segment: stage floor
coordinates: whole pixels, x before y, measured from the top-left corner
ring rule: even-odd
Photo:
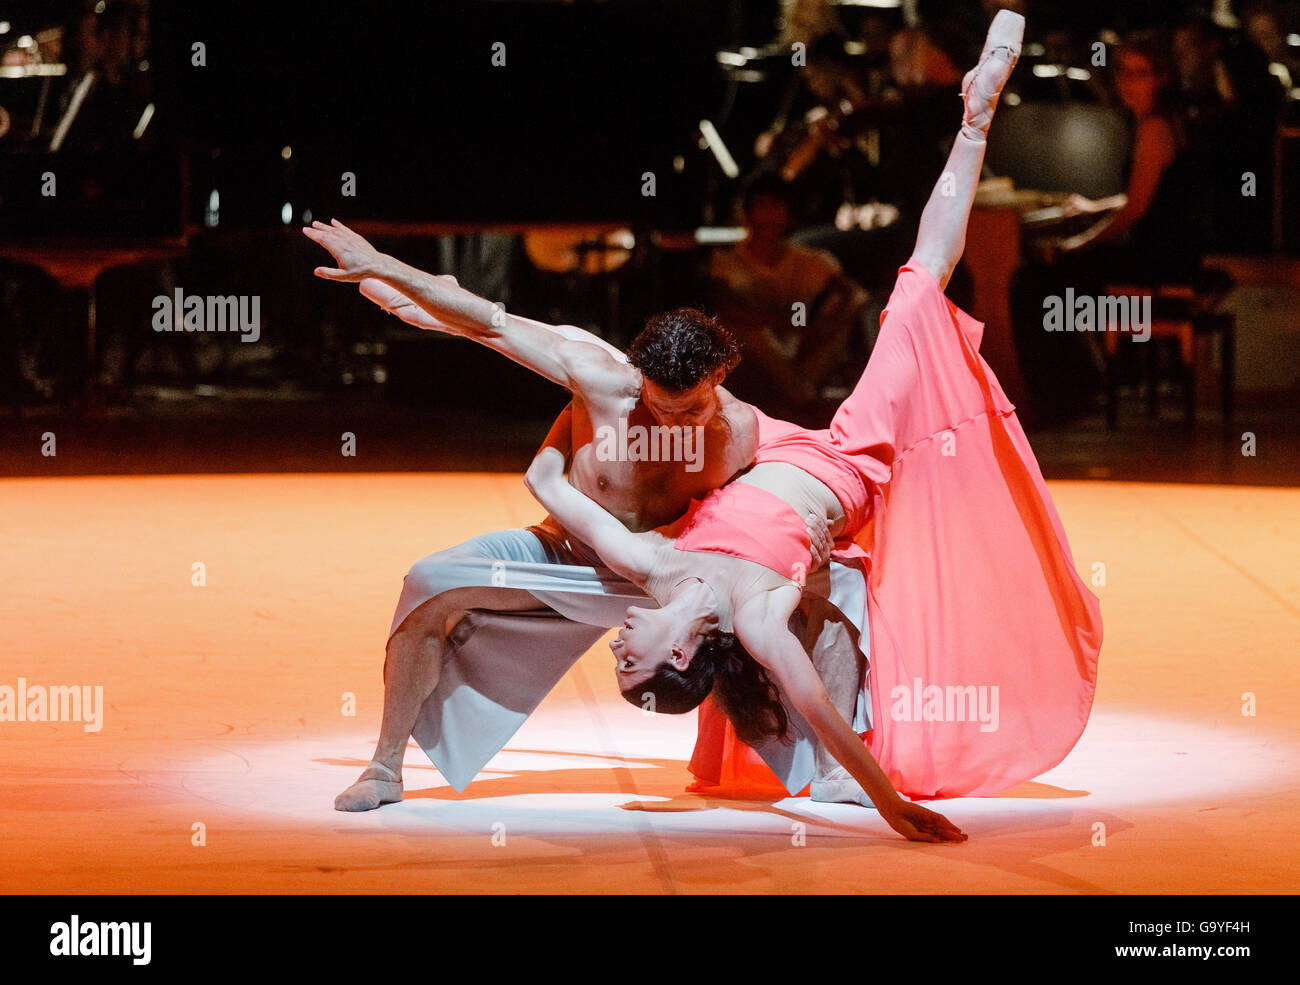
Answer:
[[[1079,482],[1051,483],[1081,574],[1090,581],[1099,562],[1105,635],[1094,715],[1077,748],[1054,770],[1001,796],[933,803],[971,835],[966,844],[927,845],[902,841],[874,812],[851,806],[713,800],[685,793],[695,717],[648,717],[619,698],[603,642],[584,657],[479,779],[460,795],[449,789],[417,747],[408,750],[405,801],[365,815],[335,813],[331,802],[369,759],[380,720],[383,646],[402,577],[413,560],[487,530],[530,523],[540,515],[517,475],[356,474],[9,479],[0,482],[0,686],[102,685],[104,712],[99,732],[76,722],[0,722],[0,891],[45,893],[621,892],[1294,893],[1300,885],[1300,489]],[[204,565],[206,585],[192,585],[195,562]]]

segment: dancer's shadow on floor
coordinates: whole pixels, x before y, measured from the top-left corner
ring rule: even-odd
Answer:
[[[697,789],[683,789],[682,775],[690,776],[683,760],[625,756],[574,751],[508,748],[502,752],[565,759],[599,760],[607,766],[553,769],[484,769],[463,792],[446,786],[406,790],[405,800],[427,799],[455,802],[535,794],[571,794],[618,793],[665,798],[654,800],[634,800],[618,805],[624,810],[652,813],[682,813],[721,809],[764,811],[784,816],[790,813],[775,806],[790,796],[778,787],[768,791],[738,791],[692,783]],[[1088,797],[1089,790],[1073,790],[1030,780],[983,800],[1055,800]],[[364,768],[368,762],[352,758],[316,760],[326,764]],[[438,772],[432,764],[407,764],[403,770]]]
[[[556,758],[597,760],[610,765],[576,768],[546,769],[484,769],[465,791],[458,792],[449,786],[405,790],[404,801],[476,802],[496,798],[546,794],[620,794],[664,799],[630,801],[616,805],[626,811],[652,813],[697,813],[722,809],[774,816],[805,823],[811,819],[807,814],[777,806],[790,796],[780,789],[767,794],[728,795],[715,789],[689,793],[683,789],[691,777],[683,760],[652,758],[552,750],[509,748],[502,752]],[[818,828],[860,837],[862,827],[818,816]],[[368,763],[356,758],[315,760],[329,765],[352,766],[362,770]],[[405,764],[404,772],[415,770],[438,772],[432,764]]]
[[[505,753],[601,762],[599,766],[553,769],[486,769],[462,793],[445,786],[406,791],[406,801],[471,802],[526,795],[624,794],[631,798],[617,805],[623,810],[646,814],[687,814],[723,810],[782,818],[789,822],[814,822],[819,832],[851,838],[871,837],[871,843],[906,850],[925,850],[932,847],[898,841],[888,832],[869,833],[848,814],[832,817],[782,802],[787,796],[779,790],[768,796],[739,796],[714,788],[688,793],[684,788],[692,779],[683,760],[551,750],[510,748]],[[1085,877],[1061,870],[1049,860],[1057,853],[1075,849],[1095,831],[1095,822],[1102,822],[1111,838],[1133,827],[1132,822],[1107,811],[1089,812],[1081,828],[1074,808],[1067,802],[1088,796],[1090,791],[1067,789],[1032,780],[990,797],[973,798],[994,808],[962,823],[973,839],[963,846],[977,855],[969,863],[1027,878],[1064,892],[1094,894],[1108,891]],[[691,834],[694,847],[738,849],[735,835],[702,831]],[[741,860],[752,862],[780,849],[761,838],[739,844]],[[590,857],[622,850],[617,838],[597,843],[584,840],[580,849]],[[361,769],[368,763],[356,758],[317,759],[320,763]],[[1012,805],[1027,800],[1045,800],[1044,810],[1025,811]],[[437,773],[431,763],[405,765],[406,772]],[[1022,835],[1035,837],[1034,848],[1027,852]],[[839,839],[819,843],[823,849],[836,850]],[[569,847],[569,838],[540,836]],[[928,801],[927,806],[942,811],[944,801]],[[438,860],[426,864],[433,867],[448,864]]]
[[[411,776],[407,775],[406,800],[425,799],[455,802],[535,794],[567,794],[622,793],[630,795],[674,797],[681,792],[689,778],[684,760],[664,759],[558,750],[507,748],[502,753],[543,757],[556,760],[596,760],[606,765],[588,767],[550,768],[524,768],[485,767],[465,790],[458,792],[448,785],[411,790]],[[364,769],[369,762],[354,758],[319,758],[315,762]],[[440,775],[433,764],[405,763],[404,774],[416,772]]]

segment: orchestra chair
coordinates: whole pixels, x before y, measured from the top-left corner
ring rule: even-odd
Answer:
[[[1151,297],[1151,332],[1142,366],[1150,416],[1155,419],[1159,413],[1159,371],[1156,343],[1174,342],[1179,357],[1177,375],[1181,390],[1185,426],[1194,427],[1196,416],[1196,386],[1198,378],[1198,340],[1205,337],[1218,338],[1220,362],[1220,408],[1224,424],[1232,421],[1235,366],[1235,315],[1216,310],[1234,285],[1231,278],[1220,270],[1201,270],[1194,284],[1153,284],[1113,283],[1104,288],[1109,296]],[[1116,430],[1118,418],[1118,383],[1121,340],[1132,334],[1102,326],[1106,360],[1106,413],[1108,429]]]

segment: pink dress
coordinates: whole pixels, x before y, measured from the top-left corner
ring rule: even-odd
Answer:
[[[860,381],[826,430],[810,431],[760,415],[759,461],[780,461],[799,466],[832,488],[850,522],[836,556],[860,560],[868,580],[869,680],[873,727],[864,740],[898,792],[915,799],[993,794],[1030,779],[1058,764],[1079,739],[1091,711],[1102,632],[1099,604],[1077,573],[1062,524],[1013,408],[978,351],[983,325],[950,303],[931,274],[912,261],[901,270],[883,316],[879,340]],[[756,525],[740,518],[769,494],[733,482],[693,509],[676,543],[683,550],[724,550],[786,573],[806,555],[807,539],[798,516],[773,515],[765,537],[755,537]],[[734,795],[780,793],[781,785],[755,752],[738,740],[717,707],[706,700],[691,766],[698,790],[720,789]]]

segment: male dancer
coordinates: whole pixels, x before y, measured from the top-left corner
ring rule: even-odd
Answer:
[[[303,230],[333,255],[338,267],[315,270],[324,279],[358,282],[364,295],[414,325],[475,339],[571,390],[575,399],[558,423],[573,433],[572,482],[632,530],[650,529],[682,515],[690,503],[751,464],[758,440],[758,420],[752,407],[737,400],[719,385],[740,357],[733,339],[713,320],[689,308],[656,315],[634,342],[629,356],[573,326],[553,327],[505,312],[462,288],[450,277],[430,275],[380,253],[363,238],[336,221]],[[564,672],[608,627],[620,624],[628,602],[645,599],[640,591],[605,569],[597,557],[549,520],[538,526],[486,535],[418,562],[408,574],[393,622],[385,665],[385,708],[375,758],[357,781],[335,800],[337,810],[368,810],[402,798],[400,770],[408,736],[414,734],[452,784],[461,788],[508,739]],[[866,727],[857,636],[865,627],[862,578],[843,570],[818,586],[847,604],[851,618],[811,592],[801,612],[804,640],[844,713]],[[867,802],[859,786],[826,755],[807,742],[793,751],[776,743],[762,752],[795,792],[817,766],[812,794],[819,799]],[[631,434],[654,428],[679,428],[679,450],[691,442],[693,454],[662,460],[608,453],[609,444],[592,439],[601,433]],[[831,546],[823,518],[811,517],[810,534],[824,560]],[[541,605],[568,620],[535,618]]]

